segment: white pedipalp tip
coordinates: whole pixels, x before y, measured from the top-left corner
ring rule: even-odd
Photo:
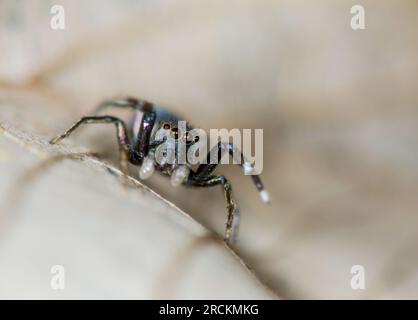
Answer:
[[[155,169],[154,166],[154,162],[152,157],[146,157],[143,161],[142,165],[139,171],[139,175],[141,180],[145,180],[152,176],[152,173],[153,175]]]
[[[262,190],[261,192],[260,190],[260,196],[263,202],[269,204],[271,201],[269,194],[266,190]]]
[[[176,187],[182,184],[185,179],[187,179],[188,176],[190,172],[190,169],[185,165],[181,165],[183,166],[179,166],[176,170],[174,170],[171,176],[171,182],[172,186]]]

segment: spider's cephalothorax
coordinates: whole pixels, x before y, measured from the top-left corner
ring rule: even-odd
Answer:
[[[174,159],[177,159],[177,151],[181,141],[187,150],[199,141],[199,136],[191,135],[192,127],[187,126],[181,130],[178,124],[180,119],[168,112],[146,101],[132,98],[126,98],[105,101],[98,106],[94,115],[83,117],[65,132],[51,140],[52,145],[57,143],[68,136],[82,124],[93,123],[109,123],[114,124],[117,130],[117,136],[120,153],[120,161],[122,170],[126,175],[128,171],[128,163],[139,166],[139,175],[142,180],[149,178],[155,170],[170,177],[172,186],[184,185],[198,187],[208,187],[218,185],[223,187],[228,214],[226,225],[225,241],[229,242],[235,238],[238,225],[239,211],[232,194],[232,189],[228,180],[222,175],[213,174],[218,164],[207,161],[198,165],[194,170],[187,160],[183,162],[175,161],[166,161],[167,158],[158,156],[159,147],[169,140],[174,151]],[[118,118],[106,115],[96,115],[101,111],[108,107],[130,108],[135,112],[129,130],[125,122]],[[214,150],[209,151],[207,158],[209,159],[212,152],[218,152],[218,159],[222,158],[223,153],[227,152],[232,156],[235,149],[233,144],[219,142]],[[264,202],[269,203],[269,197],[258,175],[250,175]],[[252,169],[242,155],[240,165],[245,172]]]

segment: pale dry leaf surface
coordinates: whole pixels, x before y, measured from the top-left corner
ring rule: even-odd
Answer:
[[[352,1],[304,0],[177,1],[60,1],[67,9],[67,29],[59,33],[49,29],[49,1],[1,1],[0,6],[0,78],[4,85],[0,98],[3,104],[16,106],[30,114],[49,108],[56,111],[51,117],[33,117],[29,122],[16,115],[9,123],[46,136],[61,131],[103,99],[115,95],[128,94],[148,99],[182,114],[193,123],[204,128],[264,128],[264,180],[274,200],[268,208],[261,203],[248,178],[242,176],[238,169],[223,168],[223,172],[231,179],[241,211],[241,226],[238,247],[239,254],[266,283],[283,297],[302,298],[418,298],[417,216],[418,208],[418,96],[416,88],[418,81],[418,13],[416,0],[368,0],[362,2],[366,9],[366,29],[355,33],[350,27]],[[192,190],[171,188],[165,179],[155,176],[148,185],[190,214],[205,226],[219,234],[224,233],[225,211],[221,190]],[[76,134],[69,144],[99,153],[114,162],[117,150],[112,129],[92,128]],[[367,273],[367,290],[352,290],[350,268],[358,264],[363,265]]]

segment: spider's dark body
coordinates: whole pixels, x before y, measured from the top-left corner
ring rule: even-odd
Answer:
[[[128,162],[139,167],[139,175],[142,180],[149,178],[155,170],[170,177],[172,186],[184,185],[196,187],[208,187],[218,185],[222,185],[224,192],[228,214],[225,238],[226,242],[232,240],[236,234],[239,211],[232,194],[231,183],[222,175],[214,175],[217,164],[209,162],[211,152],[218,152],[218,159],[222,158],[223,153],[227,152],[232,156],[235,149],[232,143],[218,143],[214,150],[209,151],[206,163],[201,163],[194,170],[186,157],[186,162],[161,160],[158,156],[158,147],[167,142],[167,137],[171,137],[170,142],[175,154],[174,159],[178,159],[179,144],[183,143],[187,151],[191,146],[199,141],[199,136],[192,136],[191,132],[193,127],[187,125],[179,130],[179,121],[183,120],[162,108],[156,107],[147,101],[130,98],[125,99],[107,100],[99,105],[94,116],[84,116],[65,132],[50,141],[53,143],[57,143],[68,136],[82,124],[91,123],[109,123],[114,124],[117,130],[117,135],[120,152],[120,161],[123,172],[128,174]],[[135,111],[129,126],[119,118],[106,115],[96,115],[107,107],[129,108]],[[258,175],[251,175],[252,179],[260,193],[262,201],[269,202],[268,196]],[[251,169],[249,164],[245,162],[241,154],[242,161],[240,164],[244,171]]]

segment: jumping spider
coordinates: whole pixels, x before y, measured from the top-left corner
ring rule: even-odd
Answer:
[[[128,173],[128,162],[134,165],[141,166],[139,171],[141,180],[147,179],[152,175],[155,169],[161,173],[170,177],[173,186],[183,185],[197,187],[207,187],[222,185],[226,202],[227,214],[225,241],[229,243],[235,239],[238,225],[239,211],[233,196],[230,182],[222,175],[214,175],[217,164],[210,163],[198,165],[197,169],[192,169],[192,165],[187,162],[183,164],[162,164],[157,162],[154,157],[157,146],[162,143],[156,139],[156,132],[161,129],[169,130],[176,141],[183,138],[179,136],[178,125],[179,118],[164,110],[156,107],[151,103],[144,100],[139,100],[132,98],[123,98],[125,99],[106,100],[97,107],[95,115],[83,117],[65,132],[51,140],[50,144],[55,144],[67,137],[82,124],[99,123],[113,124],[116,128],[120,154],[120,163],[122,171],[126,174]],[[132,125],[127,126],[121,119],[108,115],[98,116],[97,113],[108,107],[127,108],[134,110]],[[252,179],[264,202],[269,203],[269,197],[258,175],[251,175]],[[222,157],[223,152],[228,152],[232,157],[234,149],[234,144],[219,142],[214,152],[218,151],[218,160]],[[245,173],[251,167],[240,154],[242,160],[240,164]],[[188,149],[199,137],[195,137],[185,145]],[[191,130],[191,126],[186,129]],[[209,151],[208,160],[211,153]]]

